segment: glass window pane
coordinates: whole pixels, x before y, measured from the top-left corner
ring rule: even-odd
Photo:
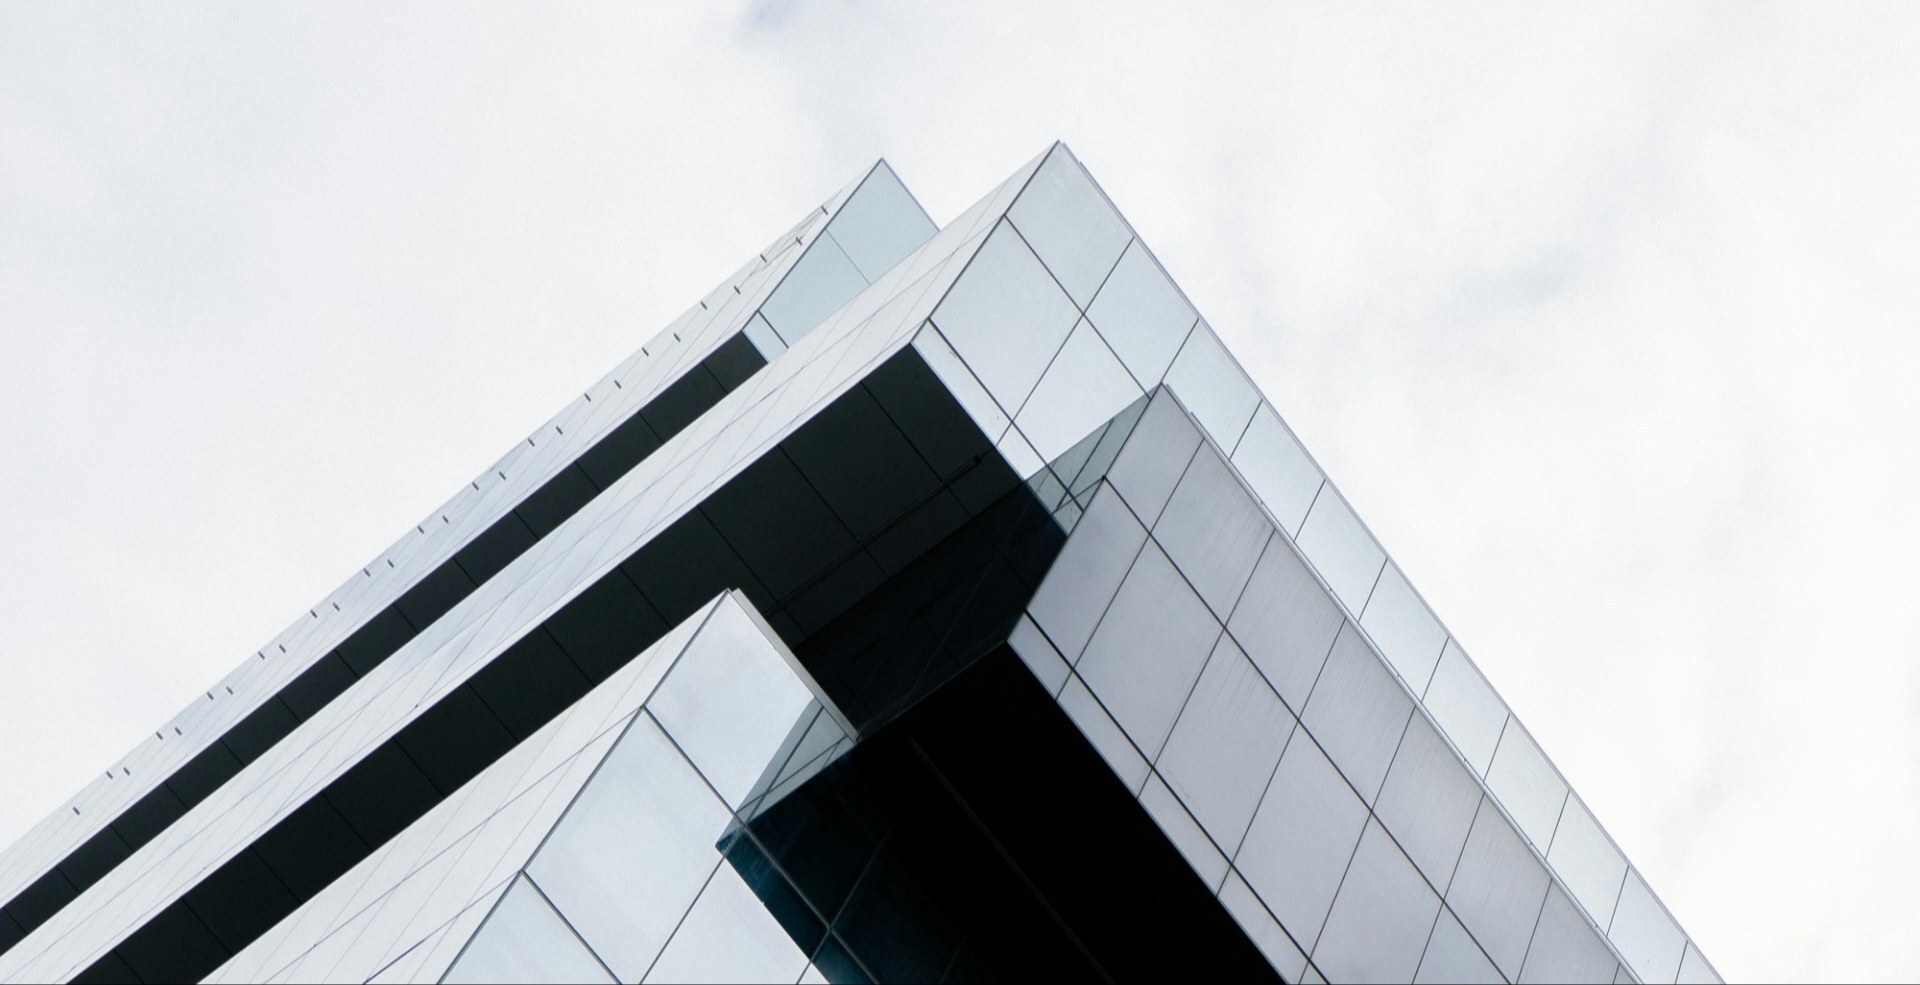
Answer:
[[[1163,394],[1156,394],[1148,405],[1109,473],[1109,480],[1136,513],[1149,525],[1156,521],[1200,443],[1200,432],[1176,401]]]
[[[1162,551],[1149,539],[1077,665],[1079,675],[1148,757],[1156,756],[1221,631],[1219,625]]]
[[[1090,436],[1064,458],[1061,463],[1063,478],[1068,479],[1069,489],[1079,502],[1085,503],[1096,485],[1108,478],[1117,458],[1129,440],[1150,402],[1150,398],[1143,395],[1117,414],[1094,436]]]
[[[868,282],[874,281],[914,250],[932,238],[937,228],[885,162],[880,162],[836,214],[826,230]]]
[[[1057,696],[1070,671],[1068,664],[1028,616],[1023,616],[1018,621],[1009,639],[1009,644],[1028,666],[1049,694]]]
[[[1340,610],[1285,539],[1272,537],[1228,623],[1229,631],[1292,710],[1302,709],[1343,621]]]
[[[1069,662],[1076,662],[1145,541],[1147,532],[1111,488],[1099,489],[1086,513],[1082,516],[1029,606],[1033,619]]]
[[[1159,826],[1168,839],[1180,852],[1210,889],[1218,889],[1228,869],[1228,860],[1157,774],[1150,774],[1140,795],[1142,805]]]
[[[1141,788],[1149,771],[1149,764],[1081,680],[1077,676],[1069,678],[1059,697],[1061,707],[1079,728],[1088,741],[1103,757],[1128,789],[1137,793]]]
[[[1690,942],[1686,948],[1677,980],[1678,985],[1720,985],[1723,980],[1694,945]]]
[[[729,864],[718,868],[646,977],[647,982],[784,982],[797,980],[809,962],[778,921]]]
[[[1300,981],[1308,960],[1236,871],[1229,873],[1219,895],[1220,902],[1285,981]]]
[[[1230,853],[1238,848],[1294,725],[1292,717],[1251,663],[1228,636],[1221,635],[1155,767],[1214,839]]]
[[[1010,428],[995,442],[995,446],[1014,473],[1024,480],[1040,477],[1058,484],[1057,478],[1050,476],[1039,476],[1047,463],[1025,438],[1017,428]],[[1059,486],[1058,492],[1064,496],[1064,486]]]
[[[1216,443],[1226,450],[1237,447],[1260,400],[1260,394],[1203,320],[1195,328],[1167,373],[1166,382]]]
[[[989,439],[997,438],[1011,425],[1011,418],[993,398],[938,331],[926,326],[915,336],[912,345],[940,381]]]
[[[1367,818],[1367,809],[1311,740],[1297,729],[1281,760],[1234,864],[1291,935],[1311,950]]]
[[[1150,387],[1162,381],[1197,321],[1197,315],[1144,246],[1136,239],[1128,245],[1087,311],[1088,317],[1143,386]]]
[[[1420,985],[1431,982],[1435,985],[1496,985],[1505,981],[1484,953],[1450,911],[1442,908],[1414,981]]]
[[[443,980],[450,983],[523,982],[533,983],[614,982],[613,978],[524,876],[516,880]]]
[[[1507,709],[1455,641],[1448,640],[1422,702],[1477,774],[1484,775],[1492,760],[1508,715]]]
[[[787,348],[785,343],[760,314],[756,313],[748,322],[742,332],[763,358],[770,362],[780,356]]]
[[[1626,869],[1625,860],[1577,796],[1569,796],[1548,855],[1549,863],[1567,885],[1573,896],[1597,921],[1604,923],[1613,913]]]
[[[637,981],[643,975],[720,860],[716,846],[731,821],[731,814],[648,715],[638,717],[526,870],[580,934],[622,981]]]
[[[404,953],[398,958],[367,980],[369,985],[398,985],[409,982],[437,982],[443,980],[443,975],[428,973],[426,967],[433,951],[447,933],[448,929],[439,929]],[[203,981],[211,982],[230,979],[217,976]]]
[[[1549,891],[1526,955],[1520,979],[1522,983],[1555,983],[1610,982],[1617,965],[1612,953],[1593,928],[1560,888],[1554,885]]]
[[[1223,620],[1230,614],[1273,530],[1217,452],[1210,447],[1199,449],[1154,528],[1154,536],[1216,614]]]
[[[1330,484],[1319,495],[1302,526],[1297,542],[1301,550],[1350,612],[1362,612],[1382,568],[1386,556]]]
[[[1009,210],[1009,219],[1077,303],[1084,308],[1093,298],[1131,238],[1130,230],[1088,175],[1062,146],[1056,146]]]
[[[1568,788],[1531,737],[1516,719],[1509,719],[1487,775],[1488,786],[1530,841],[1544,850],[1550,843],[1568,794]]]
[[[741,819],[749,821],[770,809],[835,761],[853,744],[851,739],[834,714],[816,701],[803,717],[804,725],[798,725],[771,761],[776,765],[768,771],[736,813]]]
[[[1095,332],[1083,321],[1074,330],[1017,417],[1015,422],[1043,459],[1053,461],[1140,397],[1141,391]]]
[[[1378,823],[1370,821],[1344,877],[1312,959],[1330,981],[1383,982],[1410,981],[1417,970],[1441,903],[1438,897]]]
[[[1397,672],[1417,694],[1424,692],[1446,641],[1445,630],[1413,590],[1398,567],[1389,561],[1366,605],[1361,624]]]
[[[811,244],[759,311],[786,344],[792,345],[863,290],[868,283],[839,246],[828,237],[821,237]]]
[[[730,602],[718,606],[646,705],[696,767],[732,807],[739,807],[769,768],[773,757],[806,713],[813,711],[813,693],[740,606]]]
[[[507,887],[483,895],[481,901],[465,909],[452,920],[436,941],[431,937],[421,945],[422,949],[431,948],[410,980],[418,982],[438,981],[456,959],[475,929],[491,911],[494,903]]]
[[[1003,408],[1018,409],[1025,401],[1079,317],[1079,311],[1010,226],[1003,223],[990,234],[932,316],[933,323]]]
[[[1343,626],[1311,695],[1301,720],[1364,799],[1373,801],[1407,725],[1413,703],[1389,673],[1357,630],[1349,623]]]
[[[1686,945],[1684,935],[1658,902],[1637,871],[1629,871],[1609,931],[1609,937],[1625,958],[1628,965],[1644,982],[1670,982],[1676,978]]]
[[[1446,895],[1446,902],[1506,977],[1517,977],[1548,885],[1548,874],[1492,803],[1483,801]]]
[[[1290,536],[1296,535],[1325,478],[1272,407],[1263,403],[1258,409],[1245,434],[1232,453],[1233,462],[1262,501]]]
[[[1479,785],[1423,715],[1413,715],[1376,803],[1377,815],[1414,862],[1434,885],[1444,887],[1449,883],[1482,796]]]

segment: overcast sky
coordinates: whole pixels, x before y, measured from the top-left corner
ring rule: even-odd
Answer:
[[[1087,164],[1711,959],[1733,980],[1920,978],[1920,541],[1920,396],[1920,7],[1564,4],[1456,9],[1248,4],[1175,19],[1168,3],[1033,11],[969,0],[945,16],[858,4],[690,4],[687,10],[231,4],[180,17],[173,5],[0,5],[0,790],[0,845],[11,841],[323,596],[819,201],[884,155],[942,223],[1058,137]]]

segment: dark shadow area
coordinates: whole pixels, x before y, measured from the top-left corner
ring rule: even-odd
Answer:
[[[751,839],[736,834],[726,847],[728,858],[796,942],[831,981],[1111,981],[1140,980],[1277,981],[1276,974],[1138,803],[1013,652],[1002,645],[749,823]]]

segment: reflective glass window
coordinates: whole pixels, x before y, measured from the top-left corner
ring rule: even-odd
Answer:
[[[1505,981],[1488,958],[1451,912],[1443,908],[1440,912],[1414,981],[1423,985],[1430,982],[1434,985],[1498,985]]]
[[[1064,494],[1064,486],[1059,484],[1057,478],[1050,475],[1041,477],[1046,461],[1038,453],[1017,428],[1010,428],[995,443],[995,447],[1015,474],[1024,480],[1040,477],[1045,481],[1051,481],[1055,484],[1057,493]]]
[[[1203,320],[1196,325],[1166,376],[1166,382],[1216,443],[1229,450],[1237,446],[1260,400],[1260,394]]]
[[[867,281],[832,238],[821,237],[811,244],[759,310],[786,344],[791,345],[803,337],[867,286]]]
[[[1059,696],[1060,706],[1079,728],[1088,741],[1103,757],[1128,789],[1136,792],[1140,790],[1149,771],[1149,764],[1083,682],[1077,676],[1069,678]]]
[[[1490,765],[1508,716],[1507,709],[1478,670],[1454,641],[1448,640],[1422,701],[1448,737],[1478,774],[1484,775]]]
[[[1176,401],[1158,394],[1148,405],[1109,473],[1109,480],[1136,513],[1148,524],[1156,522],[1201,441],[1199,431]]]
[[[1370,821],[1345,875],[1313,955],[1313,961],[1330,980],[1366,982],[1409,981],[1416,973],[1441,901],[1378,822]]]
[[[1142,805],[1209,888],[1218,889],[1229,867],[1225,857],[1159,775],[1150,773],[1139,797]]]
[[[527,871],[587,943],[623,981],[639,981],[720,860],[716,847],[732,816],[654,722],[645,714],[638,717],[534,858]]]
[[[1601,922],[1608,920],[1613,912],[1626,869],[1625,860],[1577,796],[1568,796],[1547,860],[1568,887],[1576,901]]]
[[[786,351],[787,345],[771,327],[762,315],[756,313],[748,322],[743,331],[749,341],[764,359],[770,362]]]
[[[1064,148],[1056,147],[1032,178],[1009,211],[1009,219],[1080,307],[1090,303],[1132,238],[1129,229],[1092,180]]]
[[[1290,536],[1296,535],[1325,478],[1272,407],[1263,403],[1259,406],[1247,430],[1231,454],[1233,462],[1265,505]]]
[[[1694,945],[1689,943],[1686,948],[1677,980],[1678,985],[1719,985],[1723,980]]]
[[[1609,983],[1617,965],[1611,951],[1558,885],[1549,890],[1526,954],[1520,978],[1521,983]]]
[[[1344,620],[1337,606],[1284,538],[1271,538],[1227,625],[1231,634],[1292,709],[1302,709]]]
[[[1223,620],[1230,614],[1273,529],[1215,450],[1204,445],[1195,455],[1154,529],[1155,538],[1215,613]]]
[[[1035,621],[1070,663],[1077,660],[1146,540],[1146,531],[1110,487],[1099,490],[1037,591],[1029,609]]]
[[[1144,246],[1137,239],[1128,245],[1087,311],[1092,322],[1143,386],[1150,387],[1164,379],[1198,319],[1194,311]]]
[[[1219,894],[1220,902],[1285,981],[1300,981],[1308,960],[1238,873],[1230,871]]]
[[[1017,622],[1008,642],[1050,694],[1057,695],[1070,671],[1068,664],[1028,616],[1024,616]]]
[[[721,605],[713,613],[648,702],[648,708],[695,766],[732,807],[739,807],[769,767],[773,756],[792,732],[801,715],[813,711],[813,694],[749,616],[737,605]]]
[[[1376,813],[1415,863],[1435,886],[1447,886],[1482,796],[1479,785],[1423,715],[1413,715],[1395,756],[1375,807]]]
[[[1388,562],[1366,606],[1360,623],[1396,671],[1416,693],[1424,692],[1446,641],[1446,632],[1408,583],[1398,566]]]
[[[1016,423],[1043,459],[1053,461],[1140,397],[1141,391],[1100,338],[1083,320],[1073,331],[1016,418]]]
[[[1238,848],[1294,725],[1292,717],[1252,664],[1228,636],[1221,635],[1155,766],[1212,837],[1229,852]]]
[[[939,332],[930,328],[923,328],[914,338],[912,345],[956,401],[989,438],[997,438],[1011,425],[1011,417],[993,398]]]
[[[1520,827],[1523,834],[1544,851],[1550,843],[1568,794],[1568,788],[1534,741],[1516,719],[1510,719],[1502,736],[1487,776],[1488,786]]]
[[[1219,625],[1163,552],[1149,539],[1077,664],[1078,673],[1147,756],[1156,756],[1221,631]]]
[[[1686,945],[1683,933],[1660,905],[1637,871],[1629,871],[1608,934],[1635,974],[1646,982],[1668,982],[1676,979]]]
[[[647,975],[647,982],[783,982],[796,980],[808,964],[807,956],[794,944],[789,934],[730,865],[721,865],[715,873]]]
[[[613,978],[526,878],[518,878],[477,932],[443,981],[451,983],[521,982],[535,983],[614,982]]]
[[[931,320],[1004,409],[1017,409],[1023,404],[1080,316],[1077,308],[1013,230],[1003,223],[989,235],[934,313]]]
[[[1302,526],[1297,542],[1301,550],[1350,612],[1361,613],[1382,569],[1386,556],[1330,484],[1320,493]]]
[[[1316,940],[1366,820],[1366,808],[1314,743],[1297,729],[1281,760],[1234,864],[1291,935],[1310,950]]]
[[[1547,872],[1491,803],[1483,801],[1446,894],[1446,902],[1506,977],[1517,978],[1548,884]]]
[[[1300,719],[1363,797],[1371,802],[1377,793],[1408,722],[1413,703],[1392,677],[1351,623],[1343,625]]]
[[[826,230],[868,282],[874,281],[914,250],[929,240],[937,229],[888,165],[879,163],[835,215]]]

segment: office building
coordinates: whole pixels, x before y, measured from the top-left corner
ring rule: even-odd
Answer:
[[[1057,144],[939,228],[883,162],[831,198],[395,542],[0,857],[0,981],[893,981],[1218,978],[1299,981],[1718,981],[1709,964],[1073,154]]]

